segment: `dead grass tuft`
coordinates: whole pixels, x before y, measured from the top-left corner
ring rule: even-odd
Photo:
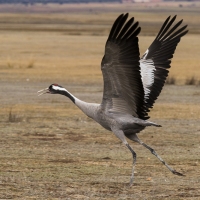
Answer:
[[[34,63],[36,63],[32,60],[28,63],[27,68],[33,68],[34,67]]]
[[[13,63],[9,62],[7,62],[7,68],[11,69],[15,67],[14,66]]]
[[[9,114],[8,118],[8,122],[15,123],[22,122],[23,121],[23,117],[12,113],[12,109],[11,108]]]
[[[166,80],[165,84],[172,85],[176,85],[177,81],[175,77],[173,76],[169,77],[166,79]]]
[[[22,122],[29,123],[31,118],[32,117],[28,116],[16,114],[13,113],[12,108],[11,108],[9,112],[7,122],[13,123],[17,123]]]
[[[196,81],[198,80],[193,76],[191,77],[186,79],[185,84],[186,85],[198,85],[196,84],[200,81]]]

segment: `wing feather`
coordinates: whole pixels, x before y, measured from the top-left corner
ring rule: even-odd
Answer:
[[[104,90],[102,103],[101,106],[109,112],[115,112],[129,114],[144,119],[148,117],[146,113],[144,102],[144,91],[141,79],[139,63],[139,54],[138,39],[137,35],[139,34],[140,30],[138,22],[134,23],[134,19],[132,18],[126,22],[129,14],[125,14],[118,17],[114,23],[105,46],[105,54],[102,60],[101,67],[104,80]]]
[[[162,38],[164,35],[168,35],[166,33],[175,20],[176,19],[176,15],[168,22],[169,23],[165,25],[167,26],[163,27],[163,31],[162,32],[157,38],[157,40],[160,40],[161,38],[164,39]],[[168,18],[167,17],[167,19],[168,19]],[[170,19],[170,18],[169,17],[169,19]]]
[[[177,17],[175,15],[170,21],[170,15],[165,21],[160,30],[156,38],[147,50],[140,60],[140,64],[142,80],[143,85],[145,93],[145,104],[147,108],[152,108],[155,101],[159,95],[163,87],[169,72],[168,69],[172,66],[170,66],[172,58],[176,48],[182,37],[188,32],[187,27],[187,25],[180,27],[183,21],[182,19],[174,25],[172,25]]]

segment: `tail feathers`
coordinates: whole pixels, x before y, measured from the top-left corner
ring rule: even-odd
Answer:
[[[152,126],[161,127],[163,126],[156,124],[155,124]]]
[[[162,127],[162,126],[155,123],[154,122],[146,121],[146,126],[151,126]]]

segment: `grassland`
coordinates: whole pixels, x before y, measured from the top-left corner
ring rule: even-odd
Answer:
[[[185,82],[188,78],[195,77],[198,83],[200,79],[200,39],[199,7],[191,4],[183,4],[179,8],[179,4],[161,5],[154,7],[147,5],[103,5],[94,4],[74,6],[36,5],[29,7],[4,5],[0,6],[0,78],[0,92],[1,96],[0,117],[0,199],[109,199],[200,199],[200,175],[200,148],[199,144],[200,138],[200,85],[185,86]],[[162,23],[168,15],[178,14],[178,19],[183,19],[189,26],[190,33],[182,39],[173,59],[170,76],[176,78],[178,85],[166,85],[154,108],[151,112],[151,120],[161,124],[163,128],[149,128],[139,134],[142,140],[151,146],[173,167],[187,176],[181,177],[174,176],[149,152],[141,146],[131,142],[130,143],[138,155],[135,177],[135,182],[132,188],[128,188],[132,162],[131,154],[112,133],[108,132],[86,117],[68,100],[64,97],[55,95],[45,95],[37,98],[36,92],[54,82],[64,86],[76,96],[86,101],[93,102],[100,102],[102,95],[102,78],[100,67],[106,39],[113,21],[120,12],[128,12],[141,22],[142,30],[139,39],[141,55],[153,40]]]

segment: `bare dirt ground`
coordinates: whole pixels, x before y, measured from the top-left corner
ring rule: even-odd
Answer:
[[[132,163],[132,157],[130,152],[112,133],[107,131],[85,116],[65,97],[57,95],[45,95],[37,98],[37,91],[48,86],[54,82],[64,86],[77,97],[88,102],[101,102],[102,92],[102,80],[100,68],[100,63],[103,53],[107,34],[114,18],[119,14],[119,10],[102,12],[101,8],[98,15],[90,12],[66,14],[55,13],[51,16],[37,12],[33,15],[25,13],[0,13],[1,28],[0,35],[0,93],[1,97],[0,116],[0,199],[103,199],[107,200],[124,199],[200,199],[200,100],[200,70],[199,59],[200,45],[197,20],[192,20],[197,29],[182,40],[172,64],[170,76],[174,76],[177,80],[177,85],[166,85],[151,112],[151,121],[161,124],[161,128],[148,128],[138,135],[141,139],[156,150],[171,166],[185,175],[184,177],[179,177],[172,174],[150,152],[139,145],[129,141],[131,145],[137,154],[137,161],[134,184],[132,188],[128,187]],[[164,14],[158,9],[157,14],[144,7],[145,13],[137,12],[137,20],[144,19],[149,14],[152,18],[152,23],[157,27],[168,16],[167,9]],[[155,31],[146,37],[144,32],[140,39],[141,52],[144,52],[154,37]],[[187,19],[187,24],[192,19],[196,19],[200,16],[194,10],[186,9],[182,12],[178,9],[179,14]],[[196,85],[184,85],[186,78],[196,77]],[[66,19],[73,19],[77,27],[69,23]],[[92,19],[90,26],[86,26],[88,19]],[[154,24],[153,21],[159,17],[159,21]],[[100,33],[96,30],[105,30]],[[123,12],[127,7],[122,7]],[[92,23],[96,24],[91,28]],[[61,19],[62,23],[58,23]]]

